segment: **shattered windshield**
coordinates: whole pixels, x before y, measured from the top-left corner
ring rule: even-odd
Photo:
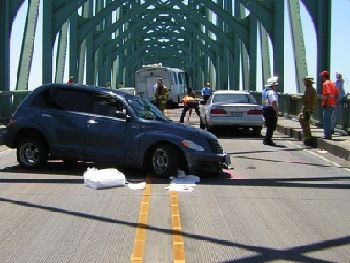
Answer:
[[[129,105],[133,110],[136,116],[148,120],[157,120],[170,121],[170,119],[163,114],[156,106],[149,101],[136,96],[126,96],[126,99]]]

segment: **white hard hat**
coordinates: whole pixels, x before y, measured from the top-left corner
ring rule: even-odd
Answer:
[[[276,76],[272,76],[274,77],[271,77],[267,79],[267,83],[269,86],[274,85],[278,85],[278,77]]]

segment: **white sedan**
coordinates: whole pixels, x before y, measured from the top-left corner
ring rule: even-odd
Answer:
[[[247,91],[219,90],[212,94],[212,95],[205,105],[201,105],[200,111],[201,115],[200,120],[200,126],[202,129],[206,129],[210,131],[217,127],[225,127],[244,128],[248,129],[252,127],[254,135],[259,136],[261,132],[264,122],[262,111],[262,106],[258,104],[254,96]]]

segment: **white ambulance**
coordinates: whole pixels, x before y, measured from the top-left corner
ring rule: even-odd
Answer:
[[[157,64],[145,65],[139,70],[135,72],[135,85],[136,95],[142,97],[151,101],[153,101],[155,89],[155,85],[158,78],[162,78],[163,84],[168,88],[169,92],[169,96],[168,105],[174,106],[178,106],[178,102],[179,104],[187,92],[187,77],[186,72],[180,69],[174,68],[162,67],[161,63]]]

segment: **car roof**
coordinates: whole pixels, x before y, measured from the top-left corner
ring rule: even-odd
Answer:
[[[217,90],[213,93],[216,94],[249,94],[251,93],[247,91],[235,90]]]
[[[109,94],[113,93],[119,95],[125,95],[125,93],[124,92],[120,92],[117,90],[106,87],[97,86],[89,85],[78,84],[72,83],[74,84],[56,83],[52,83],[48,84],[45,84],[37,88],[38,92],[39,91],[43,89],[48,89],[52,88],[54,89],[59,88],[70,89],[74,90],[75,89],[91,91],[96,92],[96,91],[102,93]]]

